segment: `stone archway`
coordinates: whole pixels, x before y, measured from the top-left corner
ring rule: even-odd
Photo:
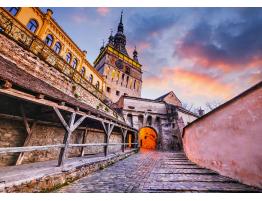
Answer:
[[[139,140],[140,148],[149,149],[157,149],[157,133],[155,129],[151,127],[144,127],[140,129],[139,134]]]

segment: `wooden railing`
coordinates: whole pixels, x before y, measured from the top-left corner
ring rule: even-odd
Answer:
[[[0,148],[0,154],[14,153],[21,152],[41,151],[45,151],[52,148],[61,148],[66,146],[63,144],[54,144],[56,145],[51,145],[35,146],[17,147],[10,147]],[[109,146],[114,146],[131,145],[136,145],[139,143],[109,143],[111,144],[103,143],[90,143],[88,144],[69,144],[68,147],[81,147],[98,146],[104,146],[102,147]]]
[[[98,89],[76,70],[71,66],[60,56],[55,52],[33,33],[29,31],[26,27],[16,20],[5,11],[3,9],[0,13],[0,33],[4,34],[19,44],[19,45],[33,53],[40,58],[64,74],[71,79],[76,83],[80,85],[96,97],[106,104],[111,101]]]

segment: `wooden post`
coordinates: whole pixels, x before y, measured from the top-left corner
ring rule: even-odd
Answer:
[[[83,133],[82,144],[85,144],[86,140],[86,137],[88,133],[88,129],[86,128]],[[81,150],[81,154],[80,155],[81,157],[84,156],[84,148],[86,147],[82,147]]]
[[[36,124],[36,121],[34,121],[32,125],[31,124],[31,128],[30,126],[25,113],[23,105],[21,103],[20,108],[22,115],[24,124],[26,129],[27,135],[23,146],[28,146],[32,135],[32,132]],[[20,165],[22,163],[24,156],[24,152],[21,152],[19,155],[15,165]]]
[[[63,146],[60,150],[58,162],[58,166],[63,166],[65,158],[66,158],[67,151],[70,137],[72,133],[84,120],[87,116],[83,116],[76,121],[76,123],[73,122],[75,122],[75,118],[76,114],[75,112],[72,113],[70,119],[69,124],[67,124],[65,120],[59,110],[55,107],[52,108],[55,110],[55,111],[65,129],[66,130],[63,141],[64,147]]]
[[[104,143],[106,143],[106,145],[104,147],[104,152],[105,158],[108,154],[108,149],[109,139],[114,127],[114,125],[109,123],[106,123],[102,121],[101,123],[102,123],[104,131],[105,131],[105,136]]]
[[[122,144],[123,142],[122,148],[122,152],[126,151],[125,150],[125,142],[127,131],[127,129],[122,129],[121,127],[122,135]]]

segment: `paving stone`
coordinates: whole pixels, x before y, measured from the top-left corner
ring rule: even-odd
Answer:
[[[175,153],[155,151],[142,151],[109,167],[92,174],[61,188],[56,192],[95,192],[99,193],[106,192],[262,192],[262,190],[239,183],[232,179],[225,177],[219,175],[213,171],[199,167],[188,160],[183,152],[179,152]]]

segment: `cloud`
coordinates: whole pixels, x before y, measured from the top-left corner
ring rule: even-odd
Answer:
[[[156,10],[152,10],[152,13],[148,15],[143,14],[139,13],[135,13],[134,15],[130,16],[129,21],[131,25],[132,29],[133,30],[129,30],[128,36],[131,41],[139,42],[144,41],[149,41],[150,39],[159,37],[165,30],[171,27],[176,21],[176,19],[172,13],[172,12],[166,13],[168,12],[161,12]]]
[[[101,7],[97,8],[97,13],[102,16],[104,16],[109,15],[107,14],[111,11],[110,10],[108,7]]]
[[[202,21],[193,27],[181,40],[177,42],[174,54],[182,58],[190,60],[199,66],[218,68],[226,72],[231,71],[238,71],[242,69],[260,66],[262,66],[262,9],[244,9],[238,8],[238,18],[236,19],[224,21],[217,25],[213,25],[204,21]]]
[[[82,13],[78,13],[76,14],[72,14],[71,18],[73,21],[74,22],[78,24],[84,23],[84,22],[88,21],[88,17],[84,14]]]
[[[216,77],[205,74],[183,69],[183,68],[179,67],[173,68],[163,67],[162,71],[160,76],[149,76],[144,79],[143,83],[143,87],[150,89],[150,88],[161,89],[166,91],[171,90],[178,90],[183,92],[183,98],[189,98],[189,97],[193,98],[199,96],[204,97],[208,100],[209,99],[221,99],[226,100],[234,95],[234,89],[232,85],[228,83],[225,83],[216,78]]]

